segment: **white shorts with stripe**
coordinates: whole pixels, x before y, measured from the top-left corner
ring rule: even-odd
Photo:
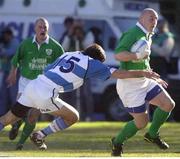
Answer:
[[[135,78],[123,79],[119,79],[117,80],[117,84],[116,86],[117,92],[124,105],[124,107],[126,107],[129,112],[136,112],[136,109],[133,108],[137,108],[137,112],[144,112],[146,108],[146,103],[152,99],[156,96],[162,91],[165,91],[164,88],[155,81],[151,79],[146,78],[142,77],[144,78]]]

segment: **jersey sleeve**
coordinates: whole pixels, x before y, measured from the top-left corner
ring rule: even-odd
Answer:
[[[59,43],[55,40],[52,38],[51,38],[53,46],[54,46],[55,52],[55,58],[57,58],[63,54],[64,52],[64,50],[60,43]]]
[[[63,47],[59,44],[57,48],[58,48],[58,50],[57,53],[58,51],[57,57],[62,55],[64,52],[64,51]]]
[[[113,71],[112,69],[110,72],[110,68],[102,63],[98,60],[90,59],[89,62],[87,71],[85,79],[86,78],[94,78],[104,80],[108,80],[106,79],[110,78],[111,74],[111,71]]]
[[[23,43],[21,43],[17,49],[16,52],[11,61],[11,64],[16,67],[19,67],[19,64],[21,59],[23,55],[22,56],[23,52],[22,49],[23,51]]]

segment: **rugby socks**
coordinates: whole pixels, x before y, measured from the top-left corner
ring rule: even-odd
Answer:
[[[33,131],[36,125],[36,123],[30,124],[27,120],[26,118],[25,121],[25,125],[24,125],[22,133],[20,139],[19,138],[18,144],[24,144],[27,139]]]
[[[168,118],[170,114],[170,112],[166,112],[160,109],[161,108],[156,108],[155,112],[154,113],[152,122],[148,132],[151,137],[153,138],[157,137],[157,136],[159,132],[159,130],[162,125]]]
[[[50,134],[63,130],[67,128],[68,127],[70,126],[66,124],[64,120],[65,119],[63,119],[59,117],[60,118],[57,118],[50,123],[50,125],[39,132],[37,133],[41,133],[40,134],[42,138]]]
[[[3,130],[4,126],[1,122],[0,125],[0,131]]]
[[[119,133],[116,137],[114,141],[114,144],[123,144],[124,142],[125,141],[135,135],[139,129],[137,128],[134,122],[135,121],[131,121],[127,123],[124,127]]]

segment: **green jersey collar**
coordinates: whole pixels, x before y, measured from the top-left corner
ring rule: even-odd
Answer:
[[[146,35],[147,40],[148,39],[151,38],[154,33],[153,32],[149,32],[138,22],[137,21],[136,26],[139,27]]]
[[[41,44],[45,43],[48,44],[49,42],[49,36],[48,34],[46,40],[41,43]],[[33,38],[32,44],[33,42],[34,44],[34,42],[38,44],[37,40],[36,39],[36,34]]]
[[[138,21],[136,24],[146,35],[149,34],[149,33]]]

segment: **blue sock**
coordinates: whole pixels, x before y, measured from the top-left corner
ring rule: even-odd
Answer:
[[[1,122],[0,125],[0,132],[4,127],[4,126]]]
[[[50,123],[50,125],[42,130],[41,131],[46,137],[48,135],[56,132],[59,131],[66,129],[68,127],[69,127],[64,121],[64,119],[60,118],[56,118],[58,119],[52,120],[54,121]]]

